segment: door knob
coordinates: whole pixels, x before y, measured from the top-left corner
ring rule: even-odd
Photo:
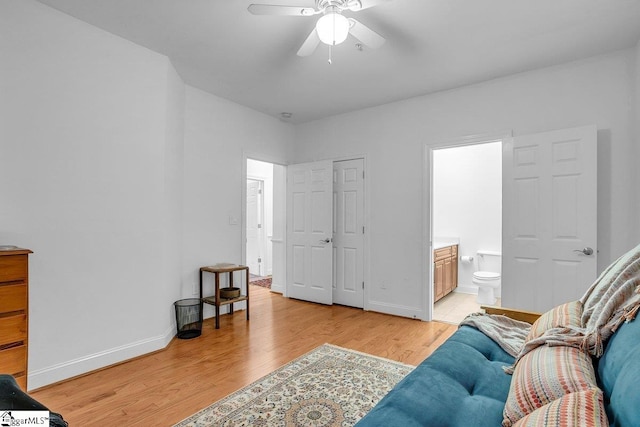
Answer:
[[[332,239],[331,241],[331,238],[327,238],[323,240],[320,240],[320,243],[331,243]]]
[[[574,252],[583,253],[583,254],[588,256],[593,254],[593,249],[589,247],[586,247],[580,250],[574,250]]]

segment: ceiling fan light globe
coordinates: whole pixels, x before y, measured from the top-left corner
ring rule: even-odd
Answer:
[[[319,37],[322,42],[329,45],[337,45],[345,41],[348,35],[350,25],[348,19],[344,16],[338,13],[327,13],[319,19],[316,24],[316,30]]]

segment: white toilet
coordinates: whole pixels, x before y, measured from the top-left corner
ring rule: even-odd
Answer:
[[[477,251],[478,270],[473,275],[472,282],[478,286],[478,290],[477,303],[485,305],[494,305],[496,301],[495,291],[499,289],[501,282],[501,253],[492,251]]]

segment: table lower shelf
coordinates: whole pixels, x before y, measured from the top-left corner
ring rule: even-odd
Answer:
[[[248,297],[244,295],[240,295],[240,296],[233,298],[220,298],[220,300],[218,304],[217,305],[219,306],[236,303],[237,302],[248,300]],[[212,305],[216,305],[216,301],[215,296],[211,296],[207,297],[203,297],[202,300],[205,303]]]

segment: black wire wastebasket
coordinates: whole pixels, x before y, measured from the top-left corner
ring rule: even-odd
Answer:
[[[197,298],[189,298],[176,301],[174,304],[176,316],[177,337],[183,339],[189,339],[197,337],[201,335],[202,325],[202,312],[203,304],[201,300]]]

